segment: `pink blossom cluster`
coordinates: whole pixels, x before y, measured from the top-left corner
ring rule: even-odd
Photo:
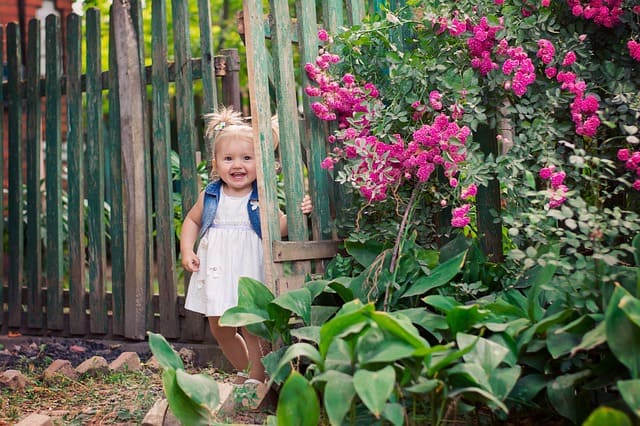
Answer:
[[[573,15],[577,17],[583,17],[607,28],[612,28],[620,23],[620,17],[623,12],[622,7],[622,0],[567,0],[567,4],[571,10]]]
[[[547,206],[549,208],[559,208],[567,199],[567,195],[568,189],[566,185],[563,184],[567,174],[563,171],[555,171],[555,165],[549,165],[551,166],[544,167],[539,171],[539,175],[542,179],[550,181],[550,187],[548,191],[549,199]]]
[[[483,16],[477,25],[470,27],[473,35],[467,40],[467,44],[472,59],[471,64],[474,69],[478,69],[481,75],[486,76],[491,70],[499,68],[498,64],[493,61],[491,57],[491,53],[496,43],[496,35],[503,27],[502,25],[496,26],[489,25],[487,17]]]
[[[459,207],[452,209],[452,215],[451,224],[453,227],[462,228],[470,224],[470,218],[468,215],[471,205],[469,204],[464,204]]]
[[[337,120],[340,127],[343,128],[349,125],[347,119],[351,118],[354,112],[368,112],[367,102],[372,99],[377,98],[379,94],[374,85],[370,83],[360,87],[355,81],[355,76],[346,73],[339,82],[331,78],[326,71],[341,58],[337,55],[324,52],[317,57],[316,64],[306,63],[305,70],[310,80],[319,86],[309,86],[305,88],[306,94],[313,97],[321,97],[322,101],[312,103],[311,107],[316,115],[321,119],[327,121]],[[320,30],[323,38],[328,38],[324,30]],[[367,120],[363,116],[362,120]]]
[[[570,105],[571,117],[576,126],[576,133],[580,135],[594,137],[600,124],[600,120],[597,114],[599,104],[597,98],[593,95],[585,95],[586,83],[582,80],[577,78],[576,74],[570,71],[560,70],[553,66],[555,53],[555,48],[549,40],[542,39],[538,41],[538,50],[537,55],[546,66],[545,70],[545,74],[549,79],[555,78],[561,85],[561,90],[566,90],[574,95],[574,100]],[[560,67],[567,68],[574,64],[576,60],[575,52],[570,51],[565,54]]]
[[[618,150],[617,156],[619,160],[625,162],[625,168],[630,171],[634,173],[636,177],[633,184],[633,189],[640,191],[640,151],[631,151],[628,149],[624,148]]]
[[[627,47],[630,53],[630,56],[635,60],[640,62],[640,42],[638,42],[634,40],[629,40],[627,43]]]
[[[512,80],[505,83],[505,88],[510,88],[519,97],[523,96],[527,91],[527,87],[535,82],[536,78],[535,71],[535,67],[525,51],[520,47],[509,47],[505,39],[500,41],[497,53],[505,55],[508,58],[503,62],[502,69],[503,74],[509,76],[513,74]]]

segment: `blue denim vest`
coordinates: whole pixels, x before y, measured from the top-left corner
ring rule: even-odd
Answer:
[[[214,221],[218,205],[222,183],[222,180],[215,180],[207,185],[204,190],[204,195],[203,208],[199,238],[201,238]],[[257,184],[254,180],[252,187],[252,191],[247,204],[247,209],[250,223],[252,228],[261,239],[261,230],[259,210]]]

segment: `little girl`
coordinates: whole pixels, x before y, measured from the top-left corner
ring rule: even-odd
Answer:
[[[207,317],[211,331],[225,356],[239,373],[249,370],[248,378],[262,383],[265,379],[260,340],[242,327],[242,336],[235,327],[223,327],[218,324],[220,316],[228,309],[238,304],[238,281],[240,277],[249,277],[264,282],[263,254],[260,223],[253,135],[252,127],[243,120],[240,114],[229,109],[222,109],[206,116],[206,135],[212,139],[212,173],[215,179],[201,192],[196,203],[186,216],[181,230],[180,245],[183,267],[192,274],[185,302],[185,309],[203,314]],[[310,198],[306,196],[301,204],[301,209],[304,214],[310,213],[312,209]],[[283,236],[287,234],[286,214],[280,213],[280,228]],[[274,144],[278,144],[278,131],[274,121]],[[193,251],[196,239],[200,239],[197,254]]]

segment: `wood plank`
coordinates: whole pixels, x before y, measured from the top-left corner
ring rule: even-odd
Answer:
[[[340,26],[344,25],[344,15],[343,4],[342,0],[326,0],[321,4],[323,5],[322,12],[323,14],[322,19],[323,27],[331,33],[337,32]]]
[[[157,257],[163,261],[157,263],[157,274],[159,289],[160,309],[160,333],[167,338],[179,338],[179,324],[176,307],[177,297],[177,283],[175,241],[175,231],[173,218],[172,185],[171,167],[170,162],[171,148],[170,127],[168,81],[167,57],[166,2],[161,0],[153,0],[152,5],[152,68],[151,81],[153,94],[152,103],[153,113],[152,136],[153,156],[156,164],[153,168],[155,179],[154,195],[156,216],[155,223],[157,247]]]
[[[348,18],[349,25],[352,26],[361,24],[362,20],[365,15],[365,6],[363,0],[346,0],[346,7]]]
[[[46,37],[46,127],[46,149],[45,154],[46,176],[46,226],[47,235],[46,258],[47,316],[47,328],[53,330],[64,329],[62,297],[63,293],[63,241],[62,218],[62,151],[61,128],[62,119],[60,78],[62,73],[62,57],[60,27],[60,18],[52,14],[47,17],[45,25]]]
[[[116,51],[120,97],[127,97],[128,101],[120,104],[121,137],[125,187],[126,223],[125,296],[125,336],[132,339],[144,339],[146,335],[147,316],[146,311],[149,265],[148,226],[144,136],[142,82],[136,35],[128,3],[116,2],[113,9],[114,25],[119,30],[115,32]]]
[[[319,240],[317,241],[273,241],[273,253],[275,262],[308,260],[332,258],[337,253],[340,242],[336,240]]]
[[[112,283],[112,328],[114,334],[124,336],[125,312],[125,221],[123,185],[122,146],[120,130],[121,126],[118,74],[118,69],[116,57],[114,26],[110,25],[109,38],[109,91],[108,95],[109,105],[109,117],[108,140],[111,173],[110,174],[111,216],[110,222]],[[110,14],[111,22],[113,22],[113,7]]]
[[[200,43],[203,92],[203,104],[202,109],[203,113],[213,112],[218,104],[218,97],[216,87],[214,59],[215,55],[212,40],[210,2],[209,0],[198,0],[199,27],[200,31]],[[207,153],[206,158],[212,158],[211,154]]]
[[[23,177],[22,108],[22,98],[19,93],[20,71],[22,64],[20,48],[20,35],[19,26],[15,23],[10,23],[7,27],[7,49],[8,83],[7,97],[8,105],[8,144],[9,148],[8,167],[8,225],[9,253],[12,253],[12,260],[9,264],[8,279],[8,327],[20,327],[21,323],[22,301],[20,289],[23,283],[24,252],[23,215],[23,194],[22,189]]]
[[[293,275],[281,277],[276,280],[276,287],[279,295],[290,291],[298,289],[303,287],[309,276],[305,274],[300,275]]]
[[[478,187],[477,199],[477,218],[478,234],[480,242],[480,246],[490,262],[500,263],[504,261],[502,242],[502,226],[501,221],[495,219],[500,217],[501,206],[499,181],[495,175],[488,182],[486,186],[482,185]],[[498,142],[496,136],[496,131],[488,126],[483,124],[478,126],[476,134],[477,141],[480,146],[480,150],[486,155],[492,155],[494,159],[498,154]]]
[[[105,188],[104,181],[104,149],[102,133],[102,87],[100,82],[101,68],[101,55],[100,14],[99,10],[92,8],[87,11],[86,20],[86,25],[87,97],[87,134],[86,147],[87,185],[90,190],[87,195],[88,211],[87,215],[88,229],[88,255],[91,321],[90,322],[90,332],[98,334],[106,333],[108,328],[105,305],[105,283],[106,261],[104,213]]]
[[[187,3],[181,0],[172,0],[175,61],[176,65],[176,114],[177,136],[179,143],[182,201],[182,213],[184,218],[196,201],[199,191],[196,172],[195,149],[196,145],[194,124],[195,120],[194,112],[192,70],[190,58],[191,54],[189,31],[189,16],[187,8]],[[201,328],[202,316],[189,311],[186,316],[186,322],[183,337],[188,339],[201,340],[205,331]],[[190,274],[185,274],[185,292],[188,288]]]
[[[216,65],[216,75],[222,74],[222,101],[224,105],[231,106],[237,111],[242,111],[242,106],[240,92],[240,78],[239,74],[240,70],[240,59],[237,49],[221,49],[221,54],[224,59],[224,66]]]
[[[4,181],[5,153],[5,143],[4,118],[0,122],[0,145],[0,179],[2,191],[0,191],[0,206],[4,206]],[[4,324],[4,304],[5,296],[4,292],[5,282],[5,277],[4,262],[0,262],[0,303],[2,303],[3,307],[0,311],[0,325]],[[4,59],[4,26],[0,24],[0,63],[6,63]],[[5,112],[4,109],[4,91],[3,84],[0,84],[0,117],[4,117]],[[0,244],[0,259],[5,259],[4,244]],[[0,223],[0,235],[4,235],[4,218]]]
[[[82,60],[82,40],[81,21],[79,15],[71,14],[67,19],[66,60],[66,92],[68,128],[67,138],[68,196],[68,231],[69,265],[70,311],[70,333],[75,334],[85,334],[85,312],[82,302],[85,290],[85,248],[84,209],[84,164],[83,123],[83,94],[81,90]]]
[[[274,173],[275,159],[273,149],[271,122],[271,114],[269,102],[269,83],[268,78],[270,69],[269,58],[264,39],[265,29],[263,18],[263,8],[260,0],[244,0],[243,9],[248,76],[252,122],[254,137],[258,148],[256,156],[258,162],[257,179],[260,202],[260,214],[265,265],[265,284],[275,293],[275,278],[282,274],[282,267],[272,262],[272,251],[271,240],[281,240],[278,219],[278,206],[275,180],[272,174],[265,175],[267,171]]]
[[[27,82],[26,91],[26,123],[27,205],[26,213],[27,227],[25,262],[28,291],[27,312],[28,324],[29,328],[43,328],[43,302],[41,298],[42,258],[41,231],[42,195],[40,184],[41,170],[42,134],[42,109],[41,100],[37,89],[40,76],[40,53],[41,47],[40,22],[33,18],[29,23],[29,30],[26,71]]]
[[[326,129],[323,123],[311,109],[312,98],[305,94],[302,98],[302,102],[305,120],[304,121],[302,141],[307,151],[307,163],[309,178],[310,194],[314,207],[312,214],[312,234],[314,239],[329,239],[332,233],[330,224],[331,216],[329,198],[329,184],[327,171],[321,168],[321,164],[327,155]],[[304,70],[305,63],[314,63],[318,54],[317,19],[314,0],[300,0],[296,2],[300,37],[300,71],[302,87],[307,87],[311,83]]]

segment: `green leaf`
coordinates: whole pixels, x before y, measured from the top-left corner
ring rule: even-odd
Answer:
[[[520,378],[519,378],[510,395],[510,398],[516,401],[527,403],[534,399],[535,396],[543,389],[547,386],[547,382],[544,376],[540,374],[531,374]]]
[[[463,332],[468,330],[473,326],[488,316],[489,311],[481,309],[475,304],[473,305],[464,305],[456,306],[447,312],[446,317],[447,322],[453,335],[457,334],[459,332]]]
[[[547,349],[553,358],[557,359],[569,353],[580,343],[582,336],[574,333],[548,333],[546,341]]]
[[[484,399],[493,403],[499,408],[506,414],[508,414],[508,409],[504,403],[498,399],[491,393],[487,391],[480,388],[474,387],[467,387],[454,390],[449,395],[449,399],[452,399],[459,395],[463,395],[468,396],[468,394],[474,394],[479,396]]]
[[[617,383],[618,388],[623,399],[632,411],[633,411],[637,418],[640,418],[640,379],[633,379],[629,380],[619,381]]]
[[[395,426],[400,426],[404,424],[405,413],[405,409],[401,404],[397,403],[386,403],[383,413],[383,417],[391,422]]]
[[[632,426],[631,421],[625,413],[619,410],[605,406],[601,406],[592,412],[582,425],[583,426]]]
[[[457,345],[461,348],[472,347],[470,351],[463,357],[466,362],[471,363],[476,363],[482,366],[482,367],[487,374],[491,374],[491,371],[498,367],[500,364],[509,353],[509,349],[490,340],[481,337],[463,333],[458,333],[456,336]]]
[[[266,311],[246,306],[236,306],[225,311],[219,320],[219,325],[224,326],[243,327],[252,324],[258,324],[270,320],[268,313]]]
[[[627,315],[627,318],[637,326],[640,327],[640,300],[630,295],[623,296],[618,305],[621,310]]]
[[[291,335],[299,340],[311,341],[317,344],[320,338],[320,326],[306,326],[308,327],[303,327],[291,330]]]
[[[276,413],[278,426],[318,426],[320,417],[320,405],[317,394],[314,389],[307,380],[299,373],[294,370],[285,382],[280,392]]]
[[[617,284],[605,312],[606,333],[607,341],[609,347],[618,360],[628,368],[631,372],[631,377],[638,377],[640,373],[640,358],[637,353],[637,348],[640,347],[640,327],[629,319],[627,315],[620,307],[620,303],[625,296],[631,297],[627,291]]]
[[[596,327],[589,331],[584,334],[581,342],[571,350],[571,356],[574,356],[578,351],[583,350],[587,351],[592,349],[606,342],[607,341],[606,336],[605,321],[601,321]]]
[[[373,240],[368,240],[364,243],[349,240],[345,240],[344,244],[346,252],[353,257],[358,263],[364,267],[370,266],[373,262],[383,251],[386,247],[381,243],[372,239]]]
[[[322,358],[315,347],[307,343],[297,343],[287,348],[280,360],[278,365],[273,373],[274,376],[278,374],[280,370],[289,366],[289,362],[303,356],[307,358],[314,363],[319,365],[322,370],[323,363]]]
[[[166,339],[161,334],[157,334],[152,332],[148,332],[150,349],[158,361],[159,365],[164,369],[184,369],[184,365],[182,360],[178,354],[173,349]]]
[[[457,306],[462,305],[453,298],[448,296],[434,295],[430,295],[422,299],[425,303],[435,308],[439,311],[446,314],[452,309]]]
[[[205,409],[194,402],[184,393],[178,385],[176,377],[176,370],[172,369],[164,369],[162,375],[163,385],[170,409],[175,416],[182,424],[195,425],[205,425],[210,423],[212,419],[210,413]]]
[[[503,400],[510,394],[519,378],[521,373],[521,367],[519,366],[508,368],[498,368],[489,373],[489,382],[492,392],[498,399]]]
[[[292,290],[282,294],[274,299],[272,303],[276,304],[281,307],[290,311],[299,316],[303,320],[305,325],[311,325],[311,305],[312,299],[310,291],[306,288],[300,288],[298,289]]]
[[[348,332],[356,332],[366,325],[368,321],[365,315],[365,312],[369,313],[375,310],[373,304],[362,305],[362,303],[357,299],[349,303],[345,304],[335,317],[321,327],[320,334],[319,350],[321,355],[325,356],[328,348],[334,338]]]
[[[578,421],[578,409],[579,405],[576,397],[575,390],[576,383],[590,375],[590,371],[585,370],[578,373],[563,375],[557,377],[547,385],[547,395],[552,405],[558,413],[575,423]]]
[[[196,404],[202,406],[210,411],[213,411],[219,403],[218,385],[216,381],[207,375],[201,374],[189,374],[181,369],[176,371],[176,376],[177,384],[188,397]]]
[[[452,279],[460,272],[464,263],[468,250],[465,250],[454,257],[439,265],[434,269],[432,270],[430,275],[419,279],[402,295],[402,298],[407,297],[424,294],[430,290],[441,286],[448,283]]]
[[[311,305],[311,326],[320,326],[325,323],[336,313],[339,308],[336,306],[329,306]]]
[[[351,407],[352,401],[356,393],[352,377],[346,374],[335,372],[336,374],[328,378],[323,396],[324,406],[331,425],[341,425],[345,416]]]
[[[274,299],[274,296],[266,285],[255,279],[246,277],[240,277],[238,284],[238,306],[253,308],[257,308],[262,310],[266,310],[268,303]]]
[[[356,354],[358,361],[362,364],[381,362],[392,362],[409,357],[415,352],[415,348],[407,342],[400,339],[395,336],[383,333],[384,332],[378,328],[371,327],[358,340],[356,348]]]
[[[410,344],[415,348],[420,348],[429,347],[428,342],[420,336],[420,334],[407,317],[397,313],[390,313],[377,311],[370,314],[371,319],[382,329],[398,337],[404,341]]]
[[[379,371],[357,370],[354,375],[353,381],[356,392],[366,407],[372,412],[375,417],[379,419],[383,411],[387,401],[393,390],[396,377],[394,368],[390,364]]]

